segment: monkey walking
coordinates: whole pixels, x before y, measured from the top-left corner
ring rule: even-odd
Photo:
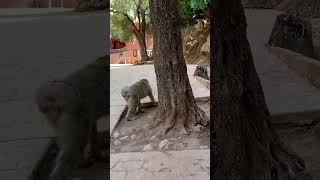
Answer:
[[[154,97],[152,93],[152,90],[149,83],[147,79],[143,79],[135,83],[131,86],[124,87],[121,92],[121,94],[127,103],[128,105],[128,111],[126,116],[125,119],[129,121],[137,119],[132,115],[141,112],[143,113],[144,111],[142,110],[140,100],[148,96],[153,104],[154,106],[155,102]]]
[[[66,180],[70,178],[73,170],[81,165],[81,162],[86,162],[84,155],[84,150],[89,143],[92,155],[90,156],[99,161],[103,159],[98,141],[97,120],[101,117],[109,114],[109,89],[107,85],[108,72],[107,71],[107,60],[109,60],[109,56],[105,56],[86,66],[68,76],[64,80],[58,81],[46,82],[39,87],[36,92],[36,101],[39,111],[43,113],[57,136],[57,142],[59,149],[59,153],[55,163],[55,166],[50,175],[50,180]]]

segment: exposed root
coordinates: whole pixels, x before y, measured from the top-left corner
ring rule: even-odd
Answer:
[[[162,136],[166,135],[167,132],[175,126],[175,121],[176,123],[175,116],[176,115],[170,115],[172,116],[168,118],[165,122],[163,126],[160,131],[160,135]]]
[[[177,112],[173,111],[168,115],[168,114],[159,113],[155,116],[154,120],[150,123],[149,127],[153,129],[159,127],[160,129],[158,134],[156,135],[160,136],[164,136],[171,130],[173,130],[183,135],[188,135],[192,132],[198,132],[203,131],[208,124],[209,124],[209,120],[207,116],[205,114],[200,108],[196,107],[193,111],[189,111],[189,115],[182,114]],[[201,130],[198,129],[200,128]]]
[[[158,112],[157,113],[154,118],[150,123],[149,125],[149,129],[153,129],[157,127],[161,124],[165,122],[165,120],[160,118],[159,119],[159,114],[162,114]]]
[[[276,164],[278,171],[279,180],[313,180],[312,176],[308,174],[305,170],[305,164],[303,160],[294,152],[288,147],[277,139],[278,140],[272,142],[271,145],[271,153],[277,164]]]

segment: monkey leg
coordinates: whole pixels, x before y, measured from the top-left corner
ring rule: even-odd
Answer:
[[[126,119],[127,121],[136,120],[135,116],[134,118],[133,116],[136,111],[139,99],[138,101],[136,97],[130,97],[128,100],[128,111],[126,117]]]
[[[50,180],[68,180],[71,178],[72,172],[77,166],[78,162],[81,158],[82,157],[82,153],[79,151],[80,152],[68,151],[60,151],[60,152],[56,161],[56,163],[55,167],[51,173],[50,176]]]
[[[148,96],[149,96],[152,103],[155,104],[155,101],[151,88],[148,94]]]
[[[147,94],[149,97],[152,103],[155,103],[155,101],[152,91],[152,89],[149,83],[147,85]]]
[[[144,110],[142,109],[140,100],[138,100],[138,112],[143,113],[144,113]]]
[[[97,127],[97,123],[94,119],[93,127],[92,125],[91,131],[89,135],[89,138],[91,150],[92,155],[95,160],[101,161],[105,161],[104,157],[102,155],[102,143],[100,140],[99,142],[98,133]]]

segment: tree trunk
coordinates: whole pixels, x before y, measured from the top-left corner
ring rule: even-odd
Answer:
[[[306,172],[303,160],[296,155],[293,151],[285,146],[280,140],[274,129],[270,126],[270,114],[266,104],[262,87],[257,73],[255,69],[252,55],[246,33],[246,20],[243,8],[240,0],[214,0],[211,6],[213,15],[210,19],[211,23],[211,61],[210,65],[212,70],[211,79],[211,112],[212,124],[211,131],[216,139],[213,139],[217,144],[212,166],[214,175],[214,179],[221,180],[280,180],[303,179],[313,179]],[[213,143],[211,148],[214,149]]]
[[[157,113],[151,127],[159,127],[161,136],[165,134],[171,129],[184,134],[191,132],[195,125],[206,126],[208,122],[208,119],[203,111],[196,104],[188,77],[186,64],[184,58],[182,48],[182,42],[180,25],[178,0],[149,0],[152,18],[154,45],[154,63],[157,82],[159,100]]]
[[[137,39],[139,44],[141,59],[141,61],[147,61],[149,58],[150,60],[150,58],[147,53],[147,50],[145,37],[142,33]]]
[[[141,57],[141,61],[147,61],[149,58],[150,60],[150,58],[147,53],[147,49],[146,45],[145,34],[144,35],[141,31],[137,30],[134,30],[134,34],[139,44],[139,50]]]

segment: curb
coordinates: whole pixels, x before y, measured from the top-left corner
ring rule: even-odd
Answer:
[[[196,76],[192,76],[196,79],[203,85],[208,89],[210,90],[210,81],[206,79]]]
[[[320,89],[320,61],[315,59],[310,58],[298,53],[292,51],[287,49],[277,47],[267,46],[269,52],[276,56],[292,70],[301,77],[308,81],[308,83],[317,88],[318,89]]]

